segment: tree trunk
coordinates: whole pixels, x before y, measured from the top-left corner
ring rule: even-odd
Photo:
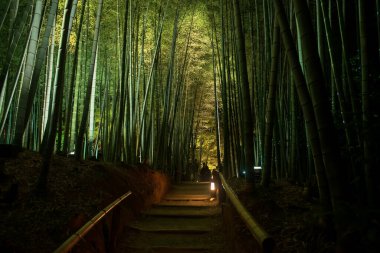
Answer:
[[[269,186],[270,178],[272,154],[272,143],[274,116],[276,94],[277,78],[279,54],[280,49],[279,34],[279,30],[278,21],[275,21],[275,25],[273,33],[272,55],[271,60],[271,70],[268,96],[266,106],[265,121],[266,125],[265,129],[264,152],[264,168],[262,180],[262,184],[265,188]]]
[[[41,172],[37,184],[37,193],[42,194],[46,194],[47,188],[48,175],[49,171],[51,158],[54,150],[54,144],[56,137],[58,121],[59,115],[61,110],[63,94],[64,85],[65,69],[65,65],[67,50],[67,45],[69,33],[68,29],[70,18],[70,12],[72,5],[73,0],[66,0],[64,11],[61,34],[60,46],[58,55],[55,81],[56,89],[53,117],[51,127],[47,129],[48,133],[47,137],[46,146],[43,146],[39,149],[42,150],[43,158]]]
[[[245,166],[247,174],[247,178],[250,184],[254,187],[253,168],[254,163],[253,158],[253,121],[252,117],[248,77],[245,47],[245,41],[242,24],[241,17],[240,9],[239,0],[233,0],[234,11],[235,25],[237,41],[237,48],[239,68],[240,84],[242,92],[243,104],[243,112],[244,136],[245,144],[244,148],[245,160]]]
[[[85,13],[86,1],[88,0],[83,0],[82,3],[82,8],[79,22],[79,26],[76,35],[76,40],[74,56],[71,74],[70,84],[69,88],[68,99],[66,110],[65,123],[65,130],[63,146],[63,152],[67,154],[70,150],[69,151],[70,145],[70,137],[69,139],[70,130],[69,132],[71,122],[73,117],[73,113],[77,113],[75,111],[76,107],[73,107],[74,110],[71,109],[73,103],[75,87],[76,78],[77,74],[79,50],[79,46],[81,37],[81,33],[83,25],[84,13]],[[73,131],[70,135],[74,135]]]
[[[9,45],[4,63],[5,63],[2,69],[0,76],[0,94],[2,93],[6,79],[8,75],[8,71],[10,67],[13,57],[22,34],[23,34],[23,30],[25,27],[26,22],[28,19],[29,14],[32,9],[32,4],[28,4],[21,16],[22,16],[21,20],[18,26],[15,30]]]
[[[91,59],[90,66],[89,74],[87,82],[87,87],[86,96],[84,100],[84,107],[81,122],[77,139],[76,144],[76,150],[75,155],[77,160],[82,159],[83,155],[83,147],[84,135],[86,130],[88,119],[89,110],[91,95],[93,80],[94,73],[97,50],[99,35],[101,17],[103,2],[103,0],[98,0],[98,6],[96,20],[94,38],[93,42]]]
[[[213,72],[214,86],[214,95],[215,113],[215,117],[216,133],[217,153],[217,168],[219,169],[221,168],[221,164],[220,145],[220,133],[219,114],[219,110],[217,92],[217,80],[216,76],[217,72],[215,60],[216,56],[215,54],[214,43],[214,30],[212,27],[212,36],[211,40],[212,52]]]
[[[54,22],[58,6],[58,0],[53,0],[51,4],[50,9],[48,16],[47,24],[43,38],[40,47],[38,48],[35,66],[33,71],[33,75],[31,80],[30,89],[28,96],[26,107],[24,125],[20,131],[24,132],[29,118],[31,113],[33,103],[37,89],[40,75],[43,66],[46,58],[46,55],[49,44],[49,39],[51,34],[54,27]]]
[[[306,78],[310,91],[310,95],[313,105],[320,143],[331,195],[331,201],[337,223],[338,232],[343,232],[345,220],[339,219],[343,214],[347,214],[348,195],[346,186],[346,173],[344,164],[340,154],[337,137],[336,130],[333,124],[333,119],[330,111],[328,107],[327,93],[325,89],[325,82],[317,50],[313,28],[307,4],[305,0],[293,0],[296,16],[299,26],[302,39],[302,46],[305,57],[305,68]]]
[[[36,1],[31,30],[31,34],[29,40],[28,51],[26,61],[26,66],[24,72],[19,104],[18,105],[16,125],[14,144],[18,146],[22,146],[22,141],[26,123],[27,121],[26,115],[27,107],[27,101],[30,89],[31,81],[35,64],[35,61],[38,43],[38,39],[39,35],[42,16],[43,7],[42,0],[38,0]]]
[[[362,126],[363,138],[362,143],[364,163],[364,169],[367,192],[367,199],[369,206],[374,207],[377,201],[375,199],[375,183],[374,179],[376,174],[372,165],[372,157],[370,153],[370,138],[371,136],[369,124],[370,116],[369,105],[370,107],[369,90],[369,62],[368,51],[367,24],[367,19],[366,0],[358,0],[359,6],[359,19],[360,41],[360,52],[361,74],[361,89],[362,111]]]
[[[307,88],[306,81],[303,74],[290,29],[286,16],[285,10],[282,4],[281,0],[274,0],[276,11],[276,17],[279,22],[282,40],[286,51],[288,61],[292,71],[294,78],[296,89],[303,114],[309,142],[312,150],[316,173],[320,197],[320,201],[323,207],[328,212],[330,208],[330,202],[329,189],[326,177],[324,164],[322,158],[317,127],[315,120],[311,99]]]

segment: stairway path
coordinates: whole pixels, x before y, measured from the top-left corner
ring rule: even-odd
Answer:
[[[210,199],[209,183],[194,183],[188,182],[180,185],[173,185],[171,189],[166,195],[161,202],[145,212],[140,219],[128,225],[125,235],[119,244],[117,252],[131,252],[138,253],[163,252],[167,253],[188,252],[229,252],[224,236],[221,215],[221,210],[216,199]]]

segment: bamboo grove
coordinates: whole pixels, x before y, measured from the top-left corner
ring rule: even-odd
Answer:
[[[204,51],[194,53],[195,49],[205,43],[199,40],[194,45],[192,37],[200,35],[202,28],[202,17],[195,21],[197,7],[184,2],[178,5],[170,4],[166,1],[80,1],[76,0],[26,1],[4,1],[5,10],[2,15],[1,31],[2,35],[1,102],[1,141],[40,151],[44,157],[44,167],[39,185],[46,185],[50,157],[53,153],[72,154],[78,159],[95,157],[106,161],[130,163],[149,163],[158,168],[162,168],[173,175],[184,168],[190,155],[190,143],[194,143],[193,127],[196,115],[194,109],[199,101],[197,94],[202,92],[201,84],[204,72],[192,77],[198,69],[188,67],[195,62],[200,65],[206,56]]]
[[[253,166],[263,166],[262,185],[266,187],[274,180],[287,180],[316,187],[321,204],[326,212],[337,215],[353,202],[373,207],[378,206],[379,182],[379,157],[379,134],[375,131],[378,126],[380,54],[380,1],[362,0],[216,0],[210,1],[122,0],[1,0],[0,35],[1,72],[0,77],[0,138],[2,143],[11,143],[41,152],[45,158],[39,185],[46,187],[50,160],[53,153],[74,154],[77,159],[97,158],[105,161],[131,163],[148,163],[180,179],[197,157],[202,161],[202,151],[205,135],[214,140],[217,167],[228,177],[240,176],[246,171],[248,181],[252,183]],[[205,107],[212,117],[212,126],[202,131]]]
[[[329,1],[283,0],[263,1],[222,0],[214,1],[210,18],[215,34],[213,38],[216,44],[216,70],[222,95],[223,162],[224,173],[230,176],[238,176],[245,170],[247,179],[253,184],[252,166],[263,166],[262,185],[267,188],[272,180],[287,180],[316,189],[322,208],[322,216],[326,222],[333,221],[338,233],[343,232],[354,218],[359,206],[378,207],[380,190],[377,154],[379,150],[377,128],[379,124],[378,112],[379,104],[379,40],[380,30],[379,1]],[[369,212],[367,217],[373,217],[374,213]]]

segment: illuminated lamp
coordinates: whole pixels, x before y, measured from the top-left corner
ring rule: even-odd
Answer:
[[[216,183],[212,182],[210,184],[210,189],[211,191],[215,191],[216,190],[215,185],[215,184]]]

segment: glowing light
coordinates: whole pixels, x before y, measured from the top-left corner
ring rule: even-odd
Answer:
[[[215,191],[215,183],[213,182],[211,182],[210,187],[211,191]]]
[[[263,168],[260,166],[254,166],[254,169],[257,170],[261,170]]]
[[[246,174],[246,171],[241,172],[244,174]]]

